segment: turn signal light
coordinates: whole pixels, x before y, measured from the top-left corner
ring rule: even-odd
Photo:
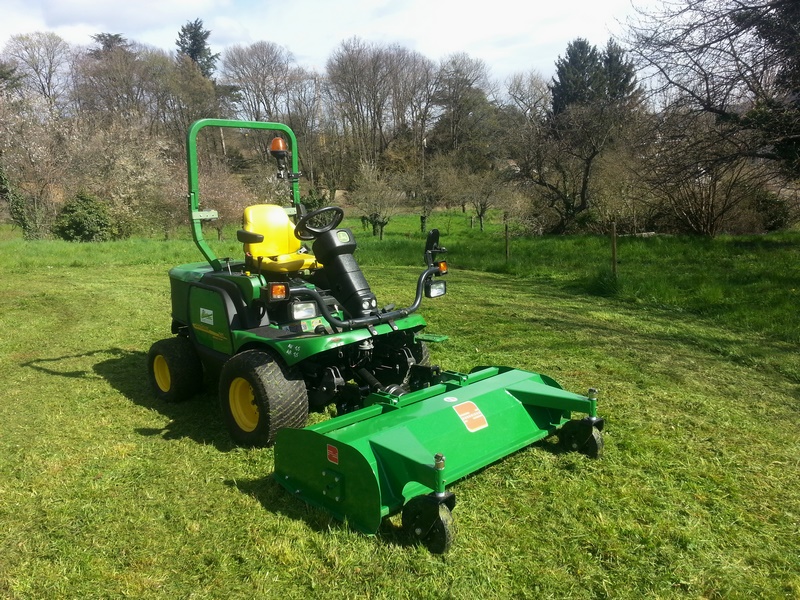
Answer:
[[[285,300],[289,297],[289,291],[287,283],[271,282],[268,288],[268,296],[270,301],[274,301]]]
[[[438,261],[437,264],[440,274],[443,275],[447,273],[448,271],[447,261]]]

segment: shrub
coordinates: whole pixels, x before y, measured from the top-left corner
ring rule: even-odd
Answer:
[[[76,196],[66,202],[60,211],[54,223],[52,230],[57,237],[69,241],[77,241],[86,242],[110,240],[113,236],[112,220],[105,204],[98,198],[85,192],[79,192]]]

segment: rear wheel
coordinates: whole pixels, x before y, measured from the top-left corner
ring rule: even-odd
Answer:
[[[249,350],[233,356],[224,365],[220,378],[219,398],[222,412],[231,437],[237,444],[247,446],[265,446],[273,443],[278,430],[284,428],[299,428],[305,426],[308,415],[308,399],[305,384],[298,370],[288,367],[268,353],[260,350]]]
[[[427,344],[421,341],[418,341],[410,346],[410,350],[418,365],[429,366],[430,364],[430,353]]]
[[[202,389],[203,375],[203,367],[198,355],[190,340],[183,335],[155,342],[151,347],[148,353],[148,377],[151,386],[157,398],[167,402],[178,402],[190,399]]]

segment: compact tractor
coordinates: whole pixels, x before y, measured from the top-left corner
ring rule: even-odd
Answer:
[[[205,261],[176,266],[170,270],[173,337],[155,342],[148,353],[148,375],[156,396],[168,402],[184,400],[200,391],[204,379],[217,379],[222,417],[233,440],[242,446],[274,446],[274,478],[290,492],[364,532],[375,533],[384,517],[402,511],[402,526],[435,553],[445,552],[452,543],[455,497],[447,485],[536,441],[557,433],[562,446],[596,457],[601,453],[603,420],[598,416],[595,390],[584,396],[565,391],[548,376],[507,367],[477,367],[467,374],[447,371],[431,364],[427,343],[443,338],[422,332],[427,322],[416,312],[424,299],[445,295],[447,266],[437,230],[430,231],[423,251],[425,266],[417,280],[415,299],[409,307],[381,306],[355,259],[356,241],[351,229],[339,227],[345,213],[334,205],[307,213],[300,200],[297,142],[291,128],[279,123],[205,119],[192,124],[187,136],[188,206],[194,241]],[[270,151],[289,190],[285,202],[247,206],[237,238],[244,245],[241,258],[218,258],[203,237],[202,222],[218,217],[215,210],[201,210],[196,136],[205,127],[266,130],[273,134]],[[309,410],[320,410],[335,404],[337,416],[306,427]],[[572,420],[573,412],[586,415]]]

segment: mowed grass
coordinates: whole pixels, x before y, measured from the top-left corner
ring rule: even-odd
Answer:
[[[455,484],[457,540],[450,554],[435,557],[406,538],[396,517],[386,521],[377,537],[364,536],[293,498],[271,480],[273,451],[233,448],[222,426],[212,382],[203,396],[183,405],[156,403],[146,385],[146,351],[153,341],[170,335],[168,267],[199,258],[190,242],[140,240],[92,245],[0,240],[5,269],[0,284],[0,538],[0,598],[251,598],[255,597],[406,598],[800,598],[800,418],[800,363],[795,302],[766,307],[767,298],[797,298],[797,236],[702,241],[649,239],[624,242],[620,260],[621,289],[602,288],[608,251],[602,238],[517,240],[515,254],[530,243],[539,251],[522,261],[530,271],[503,275],[464,267],[503,248],[496,231],[483,234],[452,228],[442,241],[451,249],[447,296],[422,304],[431,332],[449,334],[450,341],[432,346],[433,361],[455,371],[481,364],[505,364],[549,374],[571,391],[600,387],[600,413],[607,419],[605,456],[599,461],[557,451],[552,439],[515,454]],[[408,229],[383,241],[396,246],[390,266],[376,264],[377,242],[364,238],[359,251],[369,280],[383,302],[409,303],[418,269],[407,265],[406,246],[421,258],[421,235]],[[633,292],[635,278],[672,282],[680,302]],[[692,280],[719,287],[717,309],[705,311]],[[731,318],[728,311],[754,316],[761,306],[783,325],[765,326],[762,318]],[[719,258],[738,247],[751,261]],[[236,255],[239,244],[227,242],[218,253]],[[749,282],[751,268],[770,280]],[[635,262],[625,248],[641,251]]]

